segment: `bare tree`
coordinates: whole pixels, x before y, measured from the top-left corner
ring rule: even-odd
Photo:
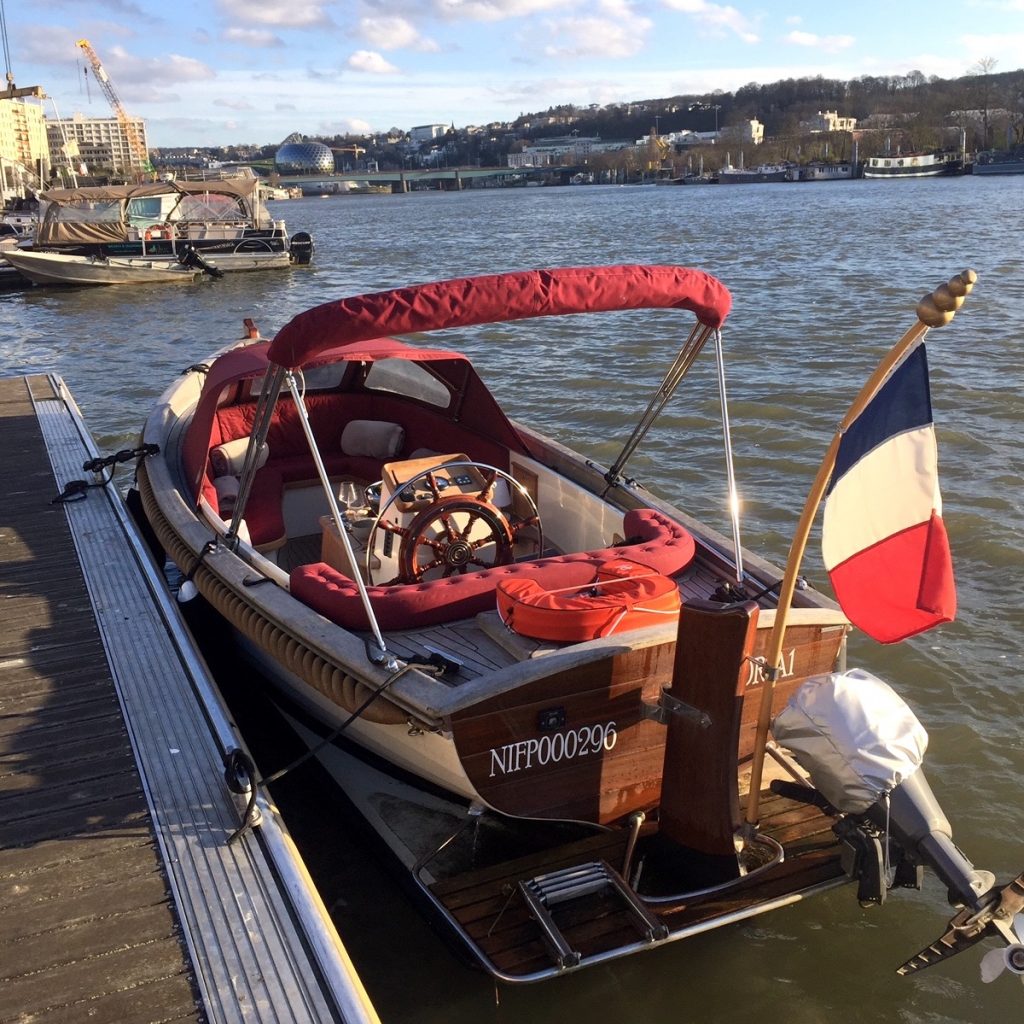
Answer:
[[[983,131],[982,148],[988,149],[990,145],[990,130],[989,126],[990,112],[993,90],[993,85],[991,76],[998,62],[994,57],[982,57],[969,69],[969,73],[977,79],[977,86],[975,94],[982,117],[982,127]]]

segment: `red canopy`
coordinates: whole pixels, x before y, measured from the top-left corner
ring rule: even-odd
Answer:
[[[393,338],[370,338],[358,344],[340,348],[324,348],[304,362],[306,366],[335,361],[368,362],[385,359],[400,359],[430,363],[436,375],[448,384],[454,393],[461,396],[446,413],[450,418],[458,418],[464,427],[477,435],[514,450],[525,451],[522,440],[466,357],[454,352],[438,349],[417,349]],[[202,391],[190,420],[183,444],[183,461],[191,495],[198,497],[207,460],[215,415],[228,386],[239,381],[260,377],[269,370],[268,353],[271,342],[258,342],[233,348],[217,356],[207,371]]]
[[[546,269],[450,280],[357,296],[317,306],[295,317],[278,332],[267,354],[273,363],[292,369],[310,362],[323,349],[385,336],[545,316],[649,308],[690,309],[703,324],[719,328],[731,308],[731,295],[722,283],[704,272],[676,266],[627,265],[623,266]]]

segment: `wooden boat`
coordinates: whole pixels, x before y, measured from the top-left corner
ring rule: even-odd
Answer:
[[[329,303],[299,315],[267,342],[249,320],[247,337],[188,370],[164,395],[145,424],[138,478],[141,506],[161,545],[184,575],[183,597],[196,588],[275,685],[285,704],[344,782],[355,784],[357,764],[337,747],[343,740],[423,795],[419,804],[389,785],[363,795],[362,804],[436,909],[484,968],[509,981],[532,981],[750,917],[856,878],[861,901],[882,902],[890,884],[915,884],[920,863],[931,864],[975,919],[970,940],[999,931],[1024,886],[1000,888],[957,853],[918,765],[898,771],[880,796],[851,811],[818,790],[819,761],[768,742],[769,726],[801,695],[841,678],[850,622],[827,595],[796,585],[799,557],[782,571],[741,547],[735,520],[731,539],[656,497],[623,474],[627,460],[709,338],[721,359],[720,328],[732,302],[726,287],[706,273],[677,267],[630,266],[533,271],[426,284]],[[453,350],[413,346],[395,336],[504,321],[629,309],[662,309],[697,319],[620,457],[607,470],[506,416],[468,360]],[[974,282],[967,274],[921,305],[943,324]]]
[[[258,178],[235,178],[206,181],[160,181],[141,184],[52,189],[40,194],[39,222],[33,245],[35,250],[82,256],[174,263],[187,250],[193,250],[217,269],[228,272],[283,268],[310,263],[313,251],[312,238],[304,231],[288,237],[284,221],[271,218],[261,197]]]
[[[75,286],[90,285],[115,286],[132,286],[160,284],[189,284],[204,276],[204,269],[164,260],[128,260],[16,249],[3,251],[3,258],[22,275],[34,284]]]

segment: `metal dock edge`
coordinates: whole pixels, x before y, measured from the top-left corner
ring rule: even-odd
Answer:
[[[221,751],[239,745],[232,726],[164,582],[143,545],[113,484],[106,484],[65,508],[135,755],[206,1016],[211,1021],[342,1021],[346,1024],[373,1024],[379,1020],[296,850],[273,809],[262,795],[256,799],[263,823],[229,845],[227,839],[240,824],[240,806],[225,785]],[[51,375],[52,401],[33,395],[33,402],[57,481],[55,495],[71,480],[83,478],[83,461],[98,455],[76,405],[61,378]]]

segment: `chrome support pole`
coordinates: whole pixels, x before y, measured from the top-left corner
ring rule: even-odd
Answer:
[[[722,418],[722,426],[728,484],[729,506],[735,554],[735,571],[737,584],[741,585],[743,580],[743,570],[739,515],[739,498],[736,488],[731,443],[731,437],[728,411],[721,329],[714,331],[716,359]]]
[[[285,382],[293,398],[305,436],[330,508],[331,515],[337,528],[350,565],[354,568],[357,564],[335,494],[315,439],[304,402],[293,373],[289,370],[285,375]],[[353,576],[374,637],[381,654],[385,659],[385,667],[390,671],[394,671],[398,666],[397,659],[389,653],[378,624],[363,579],[357,570]]]
[[[231,513],[231,521],[226,536],[227,543],[233,546],[241,523],[244,517],[246,507],[257,470],[256,465],[259,453],[265,444],[269,431],[273,412],[280,390],[284,371],[280,368],[275,368],[273,372],[269,373],[257,402],[254,419],[253,429],[240,478],[239,492]]]

